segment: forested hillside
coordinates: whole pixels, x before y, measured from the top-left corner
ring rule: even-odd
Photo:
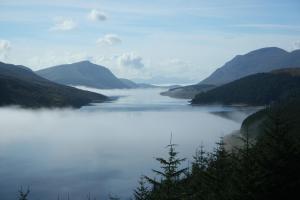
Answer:
[[[213,152],[205,152],[203,145],[197,150],[190,167],[186,164],[185,159],[179,158],[178,153],[175,149],[176,145],[171,143],[168,147],[169,153],[167,158],[155,158],[161,165],[161,169],[152,171],[157,175],[153,178],[146,176],[142,176],[138,187],[134,193],[135,200],[155,200],[159,199],[166,200],[192,199],[199,200],[241,200],[292,199],[297,195],[300,184],[300,135],[295,133],[292,126],[296,124],[294,121],[285,117],[286,113],[276,107],[271,107],[266,111],[267,115],[266,121],[261,124],[265,130],[254,138],[249,136],[253,133],[246,131],[239,139],[243,145],[235,148],[229,152],[225,150],[225,145],[222,139],[217,143]],[[299,118],[299,114],[294,116]]]
[[[293,76],[287,73],[258,73],[260,74],[251,75],[229,83],[218,87],[209,91],[198,94],[191,102],[193,104],[217,104],[232,105],[236,104],[247,105],[257,105],[255,106],[267,105],[271,103],[279,100],[291,94],[296,93],[300,90],[300,76]]]

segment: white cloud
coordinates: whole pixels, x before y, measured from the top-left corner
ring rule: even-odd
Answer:
[[[76,28],[77,24],[76,23],[73,19],[57,18],[56,20],[55,18],[55,23],[53,27],[52,26],[50,30],[57,31],[65,31],[74,30],[72,29]]]
[[[100,38],[97,40],[97,44],[104,45],[114,45],[122,43],[122,41],[119,37],[118,35],[112,34],[108,34],[104,36],[105,37]]]
[[[2,60],[3,58],[3,61],[6,57],[8,52],[11,48],[11,44],[10,41],[6,40],[4,40],[0,39],[0,59]]]
[[[129,67],[137,69],[140,69],[144,67],[144,65],[142,57],[137,55],[136,54],[131,52],[132,53],[125,53],[118,57],[117,61],[120,66]]]
[[[88,16],[88,20],[89,19],[92,21],[103,21],[107,20],[107,17],[105,13],[99,11],[99,10],[94,9],[92,10],[91,11]]]

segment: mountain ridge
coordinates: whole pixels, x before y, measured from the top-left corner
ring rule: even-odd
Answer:
[[[71,107],[78,108],[82,106],[87,105],[94,102],[102,102],[108,100],[108,97],[100,94],[77,89],[75,88],[55,83],[41,77],[36,74],[30,69],[24,66],[20,65],[7,64],[0,61],[0,106],[6,106],[17,105],[23,107],[30,108],[53,107]]]
[[[215,87],[204,87],[207,85],[220,86],[247,76],[252,75],[258,73],[263,73],[281,69],[299,67],[300,65],[300,50],[296,50],[289,52],[277,47],[266,47],[251,51],[243,55],[237,55],[216,70],[209,76],[197,84],[180,87],[174,90],[169,90],[161,94],[175,98],[182,98],[189,99],[193,98],[198,94],[209,90]]]
[[[75,63],[59,65],[51,67],[36,71],[37,74],[47,79],[61,84],[70,85],[81,85],[89,87],[97,88],[102,89],[119,89],[130,88],[120,80],[107,68],[103,66],[92,63],[89,61],[81,61]]]
[[[206,84],[221,85],[255,73],[266,72],[287,67],[296,67],[300,66],[300,50],[295,50],[291,52],[288,52],[280,48],[276,47],[264,47],[266,48],[257,49],[249,52],[243,55],[238,55],[213,72],[210,76],[201,81],[200,84]]]

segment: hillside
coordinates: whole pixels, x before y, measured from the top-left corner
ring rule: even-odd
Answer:
[[[99,94],[81,90],[75,88],[54,83],[41,77],[37,75],[29,69],[23,66],[19,66],[0,62],[0,106],[17,105],[24,107],[38,108],[39,107],[80,107],[88,104],[94,102],[102,102],[108,99],[106,96]]]
[[[146,89],[144,88],[160,88],[160,86],[156,86],[151,84],[141,83],[137,83],[131,80],[123,78],[119,78],[119,80],[123,82],[127,87],[133,89],[142,88]]]
[[[284,69],[280,69],[271,71],[271,73],[276,74],[287,74],[293,76],[300,76],[300,68],[286,68]]]
[[[281,120],[287,122],[287,127],[291,133],[295,134],[299,134],[300,128],[300,92],[297,92],[280,101],[273,104],[265,109],[259,111],[247,117],[243,122],[241,128],[241,132],[245,132],[247,129],[252,137],[256,137],[256,136],[261,134],[265,129],[267,124],[268,124],[268,117],[270,112],[277,113],[278,116],[280,116]]]
[[[131,88],[127,84],[120,80],[108,69],[102,66],[94,64],[88,61],[84,61],[71,64],[66,64],[52,67],[36,71],[37,74],[47,79],[61,84],[70,85],[78,85],[96,88],[103,89],[116,89]]]
[[[128,79],[123,78],[119,78],[119,80],[129,88],[137,88],[140,86],[138,84],[133,81],[132,81]]]
[[[191,102],[193,104],[218,104],[233,105],[237,104],[248,105],[267,105],[282,98],[295,92],[300,90],[300,76],[292,76],[286,73],[259,73],[257,74],[248,76],[232,82],[226,84],[206,92],[198,94]]]
[[[167,91],[160,93],[161,95],[175,98],[190,99],[194,98],[196,95],[202,92],[205,92],[214,88],[216,87],[213,85],[201,84],[197,84],[195,85],[191,85],[180,87],[172,88]]]
[[[221,85],[238,79],[249,75],[258,73],[267,72],[278,69],[288,67],[292,68],[300,66],[300,50],[296,50],[291,52],[288,52],[282,49],[275,47],[267,47],[269,48],[264,48],[252,51],[244,55],[238,55],[211,74],[209,77],[200,82],[202,84],[206,84]]]

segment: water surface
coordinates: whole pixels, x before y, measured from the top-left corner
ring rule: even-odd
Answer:
[[[58,194],[61,199],[67,199],[68,192],[71,200],[85,199],[88,193],[99,199],[106,199],[109,194],[117,195],[126,200],[130,197],[134,188],[137,184],[138,178],[141,174],[151,175],[151,168],[157,168],[157,163],[153,158],[159,156],[166,156],[165,146],[169,143],[170,134],[173,133],[173,142],[179,144],[178,149],[181,156],[191,160],[196,148],[201,144],[205,145],[207,149],[211,150],[215,143],[220,137],[239,129],[241,120],[246,117],[248,113],[236,108],[219,106],[197,107],[190,106],[186,100],[171,98],[159,95],[162,89],[112,90],[101,90],[89,89],[110,96],[121,96],[118,100],[84,107],[78,110],[67,109],[41,110],[26,110],[15,108],[0,108],[0,115],[0,199],[16,199],[17,191],[21,185],[30,187],[32,191],[30,196],[32,200],[44,200],[57,199]],[[234,121],[212,113],[225,112],[232,113]]]

